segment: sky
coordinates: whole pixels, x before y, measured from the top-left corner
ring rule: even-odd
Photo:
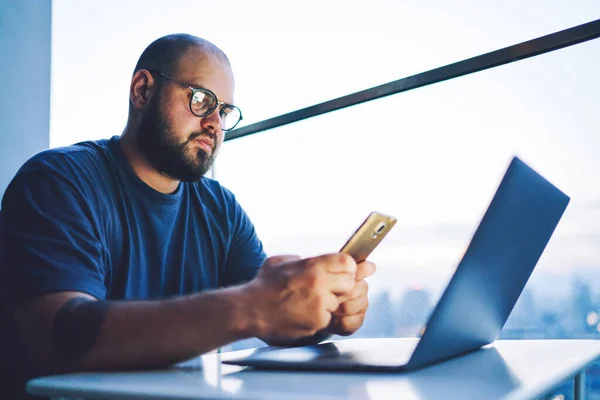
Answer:
[[[572,275],[578,270],[600,267],[600,156],[598,97],[600,90],[600,39],[555,52],[345,109],[224,144],[214,169],[216,179],[233,191],[252,219],[269,254],[294,253],[304,256],[337,251],[370,211],[377,210],[399,218],[396,227],[371,256],[379,268],[371,283],[376,290],[411,285],[441,289],[456,267],[512,156],[518,156],[572,197],[571,203],[533,274]],[[226,2],[135,0],[79,1],[53,0],[52,41],[51,147],[61,146],[84,140],[120,135],[126,123],[129,79],[140,53],[151,41],[167,33],[186,32],[211,40],[229,55],[236,77],[236,102],[243,111],[245,125],[600,18],[600,2],[595,0],[569,1],[431,1],[409,2],[374,0],[368,2],[316,1],[288,2],[235,0]]]

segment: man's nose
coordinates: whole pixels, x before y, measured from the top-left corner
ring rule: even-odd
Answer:
[[[221,118],[219,114],[220,107],[218,105],[215,110],[210,114],[206,116],[201,118],[201,124],[202,128],[210,131],[216,134],[217,133],[221,132],[222,128],[222,123]]]

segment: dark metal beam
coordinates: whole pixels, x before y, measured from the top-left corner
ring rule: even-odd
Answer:
[[[432,84],[491,68],[556,50],[600,37],[600,19],[594,21],[491,52],[411,76],[311,106],[233,130],[226,135],[225,140],[230,140],[253,134],[347,107]]]

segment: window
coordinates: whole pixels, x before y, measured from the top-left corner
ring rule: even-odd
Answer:
[[[298,253],[303,256],[337,251],[371,209],[395,215],[400,222],[371,256],[380,269],[370,278],[372,310],[361,335],[415,335],[447,283],[491,199],[511,157],[517,154],[573,198],[504,332],[504,337],[600,337],[595,299],[600,288],[600,246],[600,187],[592,185],[600,165],[595,149],[600,148],[594,100],[600,81],[594,72],[600,67],[600,61],[593,56],[600,51],[600,41],[593,41],[548,54],[355,106],[247,137],[226,142],[215,168],[216,178],[235,192],[255,223],[269,253]]]
[[[600,14],[600,4],[593,0],[572,3],[536,0],[525,3],[517,0],[498,2],[459,1],[455,2],[435,1],[427,4],[377,0],[366,3],[309,0],[293,4],[264,0],[230,2],[226,5],[188,0],[145,0],[89,2],[53,0],[52,45],[51,146],[67,145],[82,140],[108,137],[122,132],[127,118],[128,91],[131,75],[138,57],[151,41],[167,33],[186,32],[211,40],[228,54],[236,73],[236,102],[242,109],[247,124],[347,94],[590,21]]]
[[[336,251],[372,209],[396,215],[400,222],[371,257],[380,269],[370,280],[371,309],[359,336],[415,335],[444,288],[490,200],[511,156],[517,154],[573,198],[549,245],[503,331],[505,338],[598,338],[600,332],[600,187],[594,183],[600,170],[597,101],[600,90],[600,40],[594,41],[331,113],[225,143],[215,167],[215,177],[234,192],[255,223],[269,253],[297,253],[304,256]],[[229,55],[236,73],[236,102],[243,109],[245,125],[593,20],[600,14],[600,3],[590,0],[574,2],[519,1],[489,2],[467,1],[404,4],[390,0],[361,3],[304,1],[295,6],[262,0],[229,2],[225,13],[221,4],[192,1],[147,1],[81,3],[53,0],[51,146],[120,134],[125,125],[129,79],[140,52],[153,40],[165,34],[184,31],[213,41]],[[588,386],[600,386],[600,373],[593,367],[588,374]]]

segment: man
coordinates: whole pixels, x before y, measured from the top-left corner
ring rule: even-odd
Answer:
[[[345,254],[331,254],[305,259],[288,255],[266,258],[253,226],[231,192],[205,176],[222,144],[224,131],[234,128],[242,114],[233,104],[234,78],[226,54],[209,42],[189,35],[179,34],[156,39],[141,55],[130,84],[128,121],[122,136],[45,151],[31,158],[14,177],[3,198],[0,220],[0,259],[2,310],[0,314],[2,395],[12,399],[24,395],[24,381],[34,376],[83,370],[107,370],[164,367],[244,338],[258,337],[271,344],[298,344],[318,342],[329,334],[351,334],[361,326],[368,306],[366,278],[376,269],[369,261],[358,265]],[[93,118],[101,116],[101,110],[90,110]],[[82,102],[88,89],[82,84]]]

